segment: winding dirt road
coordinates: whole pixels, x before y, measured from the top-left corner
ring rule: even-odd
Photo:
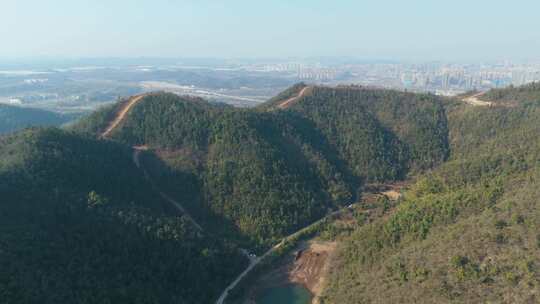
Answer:
[[[304,96],[307,91],[307,90],[311,88],[310,86],[307,86],[301,89],[299,93],[295,96],[288,99],[280,103],[279,103],[277,107],[281,109],[285,109],[292,105],[295,102]]]
[[[267,251],[261,256],[251,260],[249,266],[224,290],[220,297],[216,302],[216,304],[223,304],[230,291],[235,288],[238,283],[258,264],[274,251],[282,246],[285,239],[282,240],[282,241]]]
[[[242,279],[253,270],[253,268],[257,265],[276,250],[280,248],[286,241],[291,239],[297,236],[313,226],[319,224],[329,218],[335,216],[357,204],[357,202],[346,207],[340,209],[328,214],[322,218],[307,226],[285,237],[277,244],[264,253],[263,255],[251,261],[249,266],[225,289],[219,298],[216,302],[216,304],[223,304],[230,291],[235,288]]]
[[[140,146],[133,146],[133,161],[137,167],[143,171],[144,176],[161,198],[166,201],[183,214],[185,218],[189,221],[200,231],[204,231],[204,230],[183,207],[180,203],[172,198],[162,191],[158,187],[151,178],[147,171],[141,163],[140,158],[141,152],[148,150],[147,146],[144,145]],[[113,120],[109,124],[107,128],[100,134],[100,138],[104,139],[109,138],[110,134],[115,130],[126,117],[130,110],[147,96],[148,96],[152,93],[146,93],[130,97],[128,101],[124,103]]]
[[[286,242],[298,236],[314,226],[319,224],[324,221],[334,218],[344,212],[349,212],[357,206],[362,204],[365,202],[361,201],[359,202],[355,202],[344,207],[329,213],[320,219],[305,227],[300,229],[293,233],[281,239],[281,241],[273,247],[266,251],[263,255],[252,260],[250,260],[250,265],[224,290],[219,298],[216,302],[216,304],[223,304],[228,295],[229,292],[237,286],[242,279],[254,269],[254,267],[279,248]],[[386,196],[393,200],[399,198],[401,189],[408,185],[404,182],[387,185],[382,191],[375,189],[376,193]]]

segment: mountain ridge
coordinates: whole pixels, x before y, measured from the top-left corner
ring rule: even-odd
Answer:
[[[188,151],[199,156],[198,168],[190,168],[183,173],[165,163],[165,174],[190,176],[191,184],[199,184],[201,188],[197,206],[189,202],[185,203],[194,215],[204,222],[204,217],[222,217],[253,240],[253,231],[261,245],[276,237],[280,237],[322,216],[325,212],[311,213],[310,208],[299,209],[291,214],[308,212],[306,216],[289,218],[282,228],[275,227],[265,231],[265,225],[254,225],[253,221],[269,210],[250,207],[246,198],[255,194],[255,201],[272,198],[271,208],[278,208],[277,198],[284,195],[281,200],[294,201],[300,206],[302,201],[311,201],[316,210],[337,208],[355,199],[362,192],[358,188],[367,181],[380,181],[404,178],[410,167],[421,170],[445,159],[445,117],[440,101],[431,96],[415,102],[416,95],[391,91],[386,95],[372,89],[342,87],[338,88],[316,87],[299,84],[292,87],[260,107],[248,110],[216,106],[197,99],[166,94],[153,94],[139,99],[110,135],[111,139],[133,146],[146,146],[160,154],[174,155],[158,151]],[[405,123],[415,129],[409,132],[419,133],[420,127],[433,137],[440,138],[440,146],[428,147],[421,153],[414,150],[416,139],[407,137],[396,125]],[[410,99],[397,105],[395,111],[403,112],[385,117],[379,114],[388,110],[372,105],[374,100],[389,99],[380,104],[385,105],[404,96]],[[248,182],[262,175],[269,181],[281,179],[302,188],[300,192],[264,182]],[[329,94],[341,100],[324,105],[317,102],[316,96]],[[326,120],[311,108],[324,109],[334,121]],[[420,165],[414,154],[420,154],[430,161],[426,164]],[[420,125],[421,119],[439,122],[426,128]],[[299,200],[293,197],[310,193],[317,196]],[[237,210],[231,201],[243,202],[243,211]],[[433,107],[434,113],[418,111],[418,109]],[[171,184],[171,179],[161,178],[162,184]],[[262,199],[261,193],[274,194]],[[178,165],[179,158],[168,160]],[[176,185],[165,192],[174,193]],[[274,107],[277,111],[259,111]],[[253,214],[246,218],[242,217],[245,212]],[[351,120],[350,111],[358,117]],[[352,137],[353,132],[364,137]],[[229,171],[234,176],[222,175]],[[75,129],[85,125],[82,121]],[[288,107],[279,107],[286,102]],[[305,103],[314,103],[306,108]],[[373,100],[364,102],[365,97]],[[436,129],[440,134],[432,133]]]
[[[78,302],[135,301],[169,303],[212,303],[248,263],[239,248],[255,253],[264,252],[288,235],[354,203],[361,202],[372,185],[408,179],[412,184],[395,206],[388,203],[389,213],[365,222],[365,213],[353,213],[355,226],[339,236],[329,223],[317,228],[322,235],[338,235],[342,244],[321,300],[329,303],[373,302],[383,287],[392,301],[459,301],[465,298],[492,299],[472,292],[486,276],[504,291],[518,283],[521,299],[527,300],[527,284],[536,284],[534,267],[521,254],[520,237],[527,248],[534,248],[534,228],[537,222],[534,191],[540,159],[538,112],[534,88],[526,90],[531,97],[511,107],[472,107],[456,99],[365,87],[324,87],[299,84],[254,109],[239,109],[210,103],[198,98],[159,93],[128,99],[102,109],[66,129],[33,128],[0,137],[0,217],[5,225],[0,232],[0,265],[10,265],[0,277],[0,293],[17,302]],[[500,259],[496,273],[486,271],[481,256],[456,235],[476,240]],[[204,235],[157,193],[156,188],[184,207],[205,230]],[[70,286],[92,286],[101,290],[94,294],[68,293]],[[487,237],[466,229],[476,219]],[[415,256],[415,248],[440,254]],[[74,265],[66,273],[58,266],[67,263]],[[517,263],[506,263],[503,256],[512,256]],[[453,243],[460,244],[459,250],[446,246]],[[52,264],[40,263],[53,256]],[[461,233],[445,235],[447,229]],[[520,257],[508,253],[513,247]],[[57,282],[57,288],[42,282]],[[84,261],[94,261],[88,269]]]
[[[77,115],[67,115],[38,109],[28,108],[17,106],[4,104],[0,104],[0,134],[5,134],[19,130],[27,127],[38,126],[59,126],[74,120]]]

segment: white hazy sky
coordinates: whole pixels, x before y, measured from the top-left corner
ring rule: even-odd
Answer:
[[[0,0],[0,58],[38,57],[43,56],[96,57],[267,57],[354,56],[358,57],[415,60],[482,60],[505,59],[540,59],[540,0],[515,0],[511,1],[491,0],[331,0],[324,1],[316,0],[124,0]]]

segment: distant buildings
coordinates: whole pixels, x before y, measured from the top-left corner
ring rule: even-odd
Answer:
[[[303,68],[299,69],[297,74],[297,78],[301,80],[316,81],[328,81],[336,79],[336,76],[337,72],[335,69],[323,68],[318,69],[308,68]]]
[[[454,95],[473,90],[486,90],[513,85],[517,86],[536,81],[540,81],[540,63],[516,64],[509,62],[487,64],[483,63],[473,64],[426,63],[416,64],[394,63],[347,63],[341,61],[326,65],[319,62],[298,60],[289,62],[265,63],[255,63],[243,66],[246,71],[251,71],[271,73],[276,73],[278,77],[284,77],[301,81],[333,85],[344,84],[354,84],[387,88],[404,89],[417,92],[431,92],[442,95]]]
[[[330,63],[323,63],[312,60],[303,60],[299,59],[294,61],[264,62],[254,62],[242,65],[238,70],[252,72],[275,73],[275,77],[293,80],[332,85],[347,84],[353,84],[386,88],[403,89],[416,92],[430,92],[442,95],[454,95],[473,90],[486,90],[513,85],[517,86],[536,81],[540,81],[540,63],[514,64],[508,61],[500,63],[454,64],[436,62],[432,63],[409,64],[403,63],[357,63],[341,60]]]

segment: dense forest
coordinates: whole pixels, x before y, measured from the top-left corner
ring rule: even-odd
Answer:
[[[328,211],[356,200],[361,195],[363,185],[370,182],[380,182],[403,179],[409,172],[432,167],[445,160],[448,154],[448,145],[446,116],[440,100],[432,95],[417,95],[390,91],[343,87],[339,88],[316,88],[294,107],[286,110],[275,110],[276,97],[258,108],[248,110],[210,104],[201,99],[176,96],[172,94],[157,94],[149,96],[134,108],[113,135],[113,139],[128,145],[146,145],[156,152],[157,157],[148,156],[154,176],[171,193],[175,193],[199,220],[214,228],[216,233],[223,233],[247,242],[246,246],[265,247],[286,235],[318,219]],[[104,111],[95,114],[73,128],[86,133],[104,128],[98,124],[115,109]],[[281,99],[296,95],[304,84],[299,84],[279,95]],[[191,193],[186,193],[182,184],[189,184]]]
[[[247,261],[238,249],[261,252],[286,235],[318,220],[330,211],[361,200],[365,190],[376,184],[408,179],[411,183],[393,209],[344,236],[328,278],[323,303],[442,303],[499,301],[525,303],[536,303],[540,280],[537,263],[540,257],[540,212],[537,205],[540,186],[540,104],[537,84],[488,92],[483,96],[498,101],[493,107],[477,107],[427,94],[418,94],[353,86],[334,87],[312,87],[286,107],[277,107],[282,101],[298,95],[307,85],[299,83],[257,108],[241,109],[210,103],[202,99],[163,93],[150,94],[133,107],[107,140],[99,137],[128,99],[99,110],[66,128],[31,128],[0,137],[0,221],[0,298],[9,303],[212,303],[227,284],[246,267]],[[204,229],[200,231],[159,195],[165,192],[184,206]],[[140,168],[133,162],[133,145],[146,147],[140,154]]]
[[[419,175],[413,185],[407,190],[393,213],[358,229],[343,244],[333,270],[323,303],[376,303],[382,301],[396,303],[475,303],[483,302],[534,303],[538,301],[537,291],[540,286],[540,273],[538,267],[540,248],[538,229],[540,225],[540,210],[537,204],[540,186],[540,106],[532,103],[538,91],[517,97],[515,87],[491,93],[510,98],[524,98],[515,107],[472,107],[451,102],[448,106],[449,134],[451,155],[449,161],[429,173]],[[529,92],[535,86],[523,88]]]
[[[4,134],[25,128],[25,127],[38,126],[59,126],[75,118],[71,115],[64,115],[38,109],[22,108],[22,107],[0,104],[0,134]]]
[[[357,175],[373,181],[386,181],[404,178],[410,169],[427,169],[442,163],[448,157],[448,130],[445,111],[441,100],[434,95],[405,93],[397,91],[348,86],[334,88],[314,87],[310,93],[294,104],[288,109],[299,113],[312,121],[337,148],[343,158]]]
[[[499,89],[494,89],[489,91],[481,97],[483,99],[488,100],[497,103],[505,103],[509,104],[520,103],[525,103],[529,102],[538,103],[540,100],[540,82],[534,82],[529,84],[517,87],[511,86],[507,88]]]
[[[56,129],[29,129],[0,139],[0,220],[2,224],[0,232],[0,297],[3,303],[209,303],[216,299],[220,291],[248,262],[238,252],[236,246],[197,231],[179,214],[163,202],[144,179],[131,160],[131,149],[117,143],[99,141]]]

